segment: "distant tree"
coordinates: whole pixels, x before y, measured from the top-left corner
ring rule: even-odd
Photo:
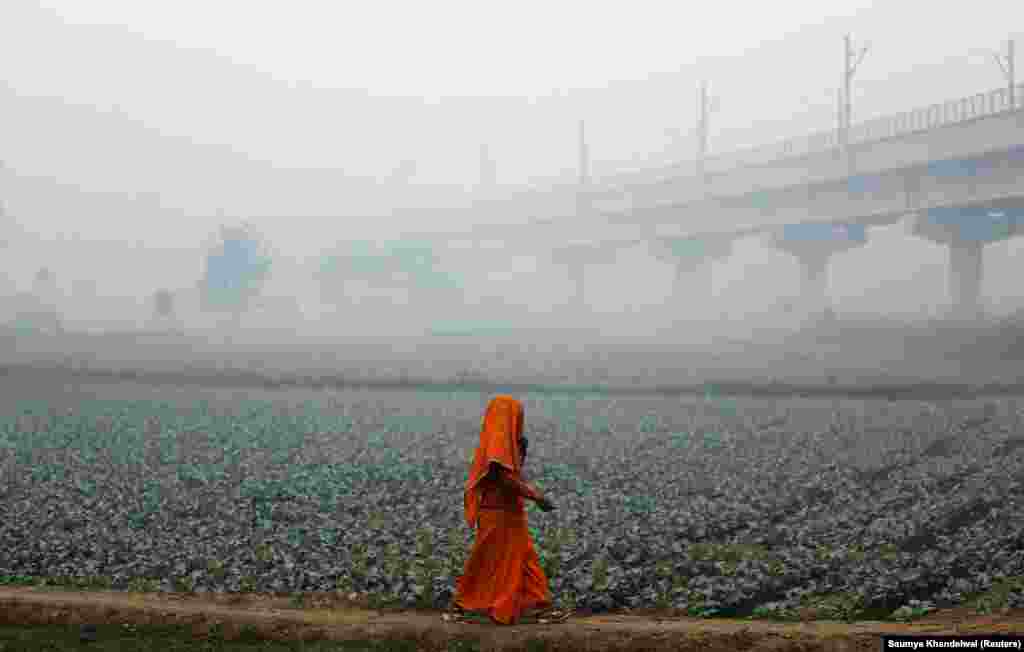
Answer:
[[[249,309],[253,301],[261,292],[271,272],[272,258],[265,240],[249,226],[221,226],[218,239],[206,256],[204,275],[199,283],[202,309],[213,312],[226,312],[231,314],[236,324],[243,313]]]
[[[170,290],[164,289],[160,289],[155,292],[153,297],[154,309],[154,316],[159,319],[166,319],[173,318],[175,313],[174,302],[174,295]]]
[[[10,239],[12,234],[12,230],[10,220],[7,219],[9,216],[6,204],[3,199],[0,199],[0,248],[5,248],[11,245]],[[2,162],[0,162],[0,169],[2,169]]]
[[[379,244],[366,242],[350,242],[339,246],[331,252],[323,256],[317,274],[323,300],[336,305],[347,303],[344,282],[354,280],[363,281],[374,287],[385,288],[406,288],[415,295],[434,300],[459,291],[461,287],[458,279],[440,269],[440,258],[429,244],[405,242]]]
[[[42,332],[59,333],[63,332],[63,325],[56,294],[56,285],[54,273],[48,267],[41,267],[34,276],[33,291],[20,293],[14,298],[15,316],[13,325],[17,328],[26,332]]]
[[[335,248],[321,257],[319,268],[316,273],[322,300],[333,305],[343,305],[348,301],[345,290],[345,281],[362,280],[371,283],[378,283],[392,275],[391,262],[373,243],[361,241],[338,244]]]

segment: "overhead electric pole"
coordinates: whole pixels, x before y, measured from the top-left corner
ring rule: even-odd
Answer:
[[[852,94],[851,89],[852,81],[857,70],[868,50],[868,46],[862,47],[859,52],[855,54],[851,37],[848,33],[844,38],[844,61],[842,95],[843,104],[842,121],[842,142],[844,151],[847,156],[848,163],[850,163],[849,150],[850,131],[852,124]]]
[[[840,83],[835,92],[836,104],[836,135],[837,153],[841,154],[843,150],[844,109],[845,103],[843,93],[843,83],[846,75],[842,75],[840,81]]]
[[[709,121],[709,117],[712,110],[717,107],[717,98],[713,99],[709,97],[707,90],[707,81],[701,83],[698,96],[697,151],[697,171],[699,175],[703,177],[705,170],[705,165],[708,149]]]
[[[582,118],[579,122],[578,142],[579,170],[579,186],[584,187],[589,184],[589,154],[585,131],[585,122]]]
[[[1011,110],[1016,108],[1016,102],[1015,93],[1016,89],[1015,72],[1015,40],[1009,39],[1006,44],[1006,53],[994,53],[993,55],[1002,71],[1007,82],[1008,94],[1008,99]]]
[[[490,153],[490,149],[486,143],[480,145],[480,177],[479,182],[480,188],[485,190],[490,189],[496,184],[496,174],[495,165]]]
[[[581,118],[578,123],[578,169],[579,177],[575,195],[576,207],[576,212],[577,216],[587,216],[590,212],[590,206],[588,198],[588,188],[590,181],[590,167],[589,154],[585,130],[585,121]]]

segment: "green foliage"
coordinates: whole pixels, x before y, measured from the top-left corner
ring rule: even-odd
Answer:
[[[568,481],[576,478],[576,474],[569,465],[561,463],[554,463],[552,464],[546,464],[543,468],[541,474],[544,479],[550,481]]]
[[[173,582],[174,590],[181,593],[192,593],[195,589],[195,581],[189,576],[179,576],[174,578]]]
[[[409,564],[398,543],[389,543],[385,549],[383,562],[384,570],[393,583],[404,581],[409,570]],[[453,561],[453,565],[457,563]]]
[[[32,576],[12,575],[6,575],[4,576],[0,576],[0,585],[9,586],[33,586],[41,584],[43,580]]]
[[[910,622],[918,619],[932,612],[936,609],[932,603],[913,600],[908,604],[897,609],[890,615],[890,619],[903,622]]]
[[[691,590],[687,594],[686,603],[687,601],[687,615],[691,617],[704,618],[711,618],[720,610],[706,606],[705,597],[701,592]]]
[[[683,237],[685,238],[662,238],[661,240],[674,256],[681,258],[702,258],[706,253],[706,245],[700,238]]]
[[[273,560],[274,554],[272,546],[267,543],[260,543],[255,547],[254,556],[257,560],[263,563],[269,563]]]
[[[602,591],[607,589],[609,583],[608,570],[608,563],[607,559],[603,554],[594,559],[591,569],[591,580],[593,588],[598,591]]]
[[[864,600],[861,595],[854,593],[838,593],[836,594],[804,596],[801,601],[802,605],[813,610],[818,617],[830,620],[840,620],[846,622],[851,622],[858,619],[864,613]]]
[[[823,562],[828,560],[832,557],[833,553],[832,548],[827,545],[820,545],[816,547],[814,554],[815,559],[819,562]]]
[[[257,581],[255,577],[250,575],[247,575],[240,578],[239,583],[239,587],[240,591],[248,593],[255,592],[257,585]]]
[[[301,546],[306,536],[306,530],[305,528],[293,526],[288,528],[287,535],[287,539],[289,544],[295,547]]]
[[[686,432],[677,432],[671,434],[669,438],[669,443],[672,448],[688,448],[691,444],[690,434]]]
[[[687,550],[687,553],[691,560],[695,561],[714,560],[715,547],[712,544],[700,543],[696,543],[689,546]]]
[[[667,560],[659,560],[656,564],[655,573],[657,579],[657,594],[656,603],[659,608],[666,608],[670,605],[671,589],[671,580],[673,573],[672,564]]]
[[[847,548],[845,555],[847,561],[858,563],[863,561],[866,557],[866,553],[862,546],[858,545],[853,545]]]
[[[480,652],[481,648],[480,642],[475,640],[470,639],[464,640],[460,639],[456,639],[448,642],[447,652]]]
[[[354,591],[355,586],[353,579],[350,575],[342,574],[337,577],[335,584],[336,591],[341,594],[346,595]]]
[[[328,546],[334,546],[338,540],[339,532],[337,528],[323,528],[318,531],[318,536],[321,544]]]
[[[1009,597],[1011,593],[1024,591],[1024,576],[998,578],[992,585],[989,590],[969,601],[977,613],[988,615],[1007,607],[1009,603]]]
[[[434,601],[434,589],[437,578],[442,565],[434,556],[434,534],[429,528],[423,527],[418,530],[416,534],[417,557],[415,565],[416,584],[421,603],[426,606],[432,605]]]
[[[626,495],[623,500],[626,511],[635,515],[644,515],[649,514],[654,511],[656,505],[654,499],[649,496]]]
[[[124,480],[123,494],[130,502],[129,523],[136,528],[151,524],[181,493],[221,491],[226,482],[251,502],[255,526],[273,530],[292,546],[308,541],[330,548],[329,554],[346,555],[343,534],[350,526],[386,529],[382,513],[371,510],[365,522],[336,524],[349,517],[346,495],[361,495],[369,485],[379,491],[382,483],[436,477],[427,463],[414,461],[397,442],[409,435],[420,435],[438,430],[431,420],[417,416],[395,416],[382,423],[357,427],[351,417],[327,413],[315,402],[283,410],[268,402],[239,401],[231,412],[219,411],[204,402],[183,406],[153,401],[86,402],[74,414],[55,411],[45,402],[19,403],[20,413],[0,421],[0,448],[13,455],[23,477],[37,484],[60,483],[88,499],[106,490],[107,484]],[[467,550],[457,527],[447,530],[449,553],[435,560],[434,532],[425,528],[419,533],[415,558],[392,541],[385,550],[383,570],[392,584],[414,580],[422,599],[429,602],[441,571],[453,577],[461,572]],[[686,552],[692,559],[716,561],[725,575],[736,571],[743,560],[757,560],[774,578],[787,573],[784,564],[757,545],[704,543],[692,545]],[[572,529],[529,527],[543,568],[550,579],[558,578],[572,551]],[[590,485],[568,464],[553,464],[538,468],[541,482],[552,485],[556,496],[568,491],[586,492]],[[324,512],[338,511],[339,520],[324,519],[309,529],[275,521],[292,512],[283,500],[310,501]],[[366,591],[368,548],[359,545],[351,549],[352,562],[339,579],[339,589]],[[337,454],[309,457],[311,437],[327,433],[336,438],[350,438],[356,445],[350,459]],[[974,603],[982,611],[1002,608],[1010,590],[1020,590],[1020,579],[1002,581]],[[694,428],[695,432],[676,432],[668,438],[673,446],[685,447],[722,441],[720,437]],[[625,495],[621,502],[630,514],[650,515],[657,507],[653,496]],[[862,608],[855,599],[833,599],[822,609],[842,619],[855,618]],[[685,578],[667,574],[659,567],[657,585],[660,602],[685,587]],[[832,550],[822,545],[814,553],[819,562],[831,559],[840,551],[845,564],[865,559],[863,547]],[[599,558],[590,570],[593,588],[608,588],[607,560]],[[274,564],[276,554],[268,544],[255,544],[252,555],[263,564]],[[221,561],[209,560],[205,572],[217,583],[228,577]],[[105,582],[101,579],[54,578],[50,583],[80,586]],[[131,581],[132,590],[158,590],[159,581],[139,578]],[[233,475],[232,467],[254,463],[267,465],[256,473]],[[881,559],[897,561],[900,552],[892,544],[876,550]],[[553,407],[566,415],[576,409],[572,400],[562,399]],[[640,428],[651,433],[659,428],[656,418],[649,414]],[[256,590],[256,577],[241,577],[241,590]],[[34,578],[0,578],[0,584],[34,583]],[[176,590],[191,590],[191,578],[176,578]],[[697,601],[689,605],[695,615],[711,614]],[[916,607],[901,613],[911,618],[920,617]],[[252,532],[254,544],[270,533]],[[546,516],[537,523],[555,522]]]
[[[350,551],[350,556],[351,570],[354,577],[358,579],[364,579],[368,571],[368,546],[364,543],[356,543],[351,546]]]
[[[569,530],[561,527],[557,528],[550,527],[542,534],[535,528],[530,525],[531,538],[538,544],[537,551],[541,566],[550,581],[560,575],[563,551],[566,545],[573,541]]]
[[[883,561],[894,562],[899,559],[899,551],[896,545],[891,543],[882,545],[879,549],[879,556]]]
[[[348,280],[362,280],[379,287],[408,287],[418,290],[449,292],[457,290],[462,286],[461,278],[441,268],[441,260],[430,243],[408,242],[379,243],[364,241],[348,242],[322,258],[316,276],[321,288],[321,294],[325,300],[340,303],[347,301],[343,283]]]
[[[729,416],[736,416],[740,413],[736,401],[733,399],[723,399],[718,400],[718,409],[721,414]]]
[[[558,597],[563,607],[571,611],[577,607],[578,599],[577,591],[570,587],[562,591],[561,595]]]
[[[157,592],[160,588],[160,582],[158,579],[137,577],[138,578],[133,578],[129,581],[128,590],[132,592],[142,593]]]
[[[313,433],[331,433],[342,437],[352,432],[353,422],[348,416],[324,413],[314,402],[282,415],[270,402],[242,402],[231,414],[213,413],[208,404],[200,403],[185,408],[155,401],[85,403],[78,414],[49,414],[46,402],[22,404],[22,413],[0,420],[0,446],[11,450],[32,484],[73,483],[83,497],[94,498],[100,490],[93,474],[71,473],[66,464],[38,457],[41,450],[65,451],[76,466],[109,465],[131,471],[124,477],[137,477],[149,462],[142,454],[145,445],[155,453],[152,463],[171,467],[173,482],[192,488],[211,488],[229,479],[229,470],[255,451],[267,450],[282,472],[238,478],[240,496],[251,499],[257,528],[272,528],[275,501],[315,496],[324,512],[334,512],[339,498],[374,482],[424,480],[432,476],[427,461],[406,461],[388,446],[382,430],[372,443],[379,455],[376,460],[356,460],[340,463],[291,463],[291,459]],[[146,474],[130,487],[123,487],[136,500],[127,518],[130,526],[141,529],[160,513],[172,493],[151,474]],[[210,447],[223,451],[224,462],[215,463],[198,460],[186,444],[194,433],[203,433]],[[427,419],[410,418],[388,424],[388,432],[428,429]]]
[[[657,429],[659,424],[657,415],[650,414],[643,417],[638,425],[639,432],[647,434],[654,433]]]
[[[784,621],[795,621],[799,620],[799,614],[793,609],[784,607],[777,604],[772,604],[768,605],[763,605],[756,607],[753,611],[753,617],[759,619],[764,619]]]
[[[82,576],[61,575],[44,578],[39,580],[38,584],[43,585],[75,590],[103,590],[110,589],[113,583],[111,578],[103,576],[91,575]]]
[[[207,641],[214,641],[219,643],[223,643],[225,639],[225,629],[223,623],[219,622],[214,622],[209,625],[207,631]]]
[[[714,561],[735,564],[742,560],[763,560],[767,558],[768,552],[763,546],[752,544],[744,544],[740,543],[734,544],[695,543],[688,546],[687,553],[692,561]]]
[[[215,559],[212,559],[207,561],[207,572],[216,582],[222,582],[226,576],[226,569],[223,562]]]
[[[540,530],[535,525],[528,525],[528,530],[538,556],[541,567],[547,572],[550,566],[549,553],[550,544],[542,538]]]
[[[588,428],[592,432],[605,434],[613,432],[609,417],[605,415],[594,415],[589,419]]]
[[[716,433],[704,433],[704,447],[713,449],[721,447],[722,443],[722,438],[720,434]]]

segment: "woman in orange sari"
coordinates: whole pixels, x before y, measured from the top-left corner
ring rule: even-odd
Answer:
[[[458,581],[450,618],[466,620],[471,612],[482,613],[498,624],[515,624],[524,613],[533,610],[541,621],[563,620],[566,613],[553,611],[547,581],[529,534],[524,499],[534,500],[545,513],[555,507],[535,488],[522,480],[522,470],[526,457],[527,441],[523,436],[524,409],[520,402],[509,396],[497,396],[488,405],[483,421],[479,445],[475,452],[464,494],[464,513],[468,526],[476,530],[475,541],[463,575]]]

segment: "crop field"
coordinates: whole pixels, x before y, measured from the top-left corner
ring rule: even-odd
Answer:
[[[531,513],[531,525],[557,601],[593,612],[646,607],[674,608],[693,616],[856,619],[919,617],[934,608],[965,604],[982,613],[1020,605],[1024,586],[1024,444],[1021,409],[1014,398],[934,403],[827,399],[735,399],[719,396],[658,398],[550,394],[523,396],[531,445],[527,476],[547,490],[559,508],[550,514]],[[340,590],[368,595],[378,605],[445,606],[472,539],[462,517],[462,486],[488,395],[468,392],[223,390],[121,384],[22,382],[6,377],[0,438],[0,574],[10,583],[48,582],[146,591],[302,593]]]

